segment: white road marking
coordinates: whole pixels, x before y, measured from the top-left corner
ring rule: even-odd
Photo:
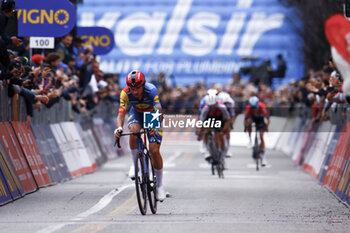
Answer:
[[[122,163],[107,163],[102,166],[105,168],[127,168],[129,165]]]
[[[111,202],[113,198],[119,194],[124,190],[132,186],[134,186],[134,184],[129,184],[121,187],[117,189],[113,190],[100,199],[99,202],[86,211],[79,214],[74,218],[69,221],[58,224],[55,224],[38,231],[37,233],[51,233],[56,231],[60,229],[69,224],[75,224],[76,222],[84,219],[91,215],[100,211],[104,208]]]
[[[210,168],[211,167],[209,163],[202,163],[198,165],[200,166],[198,167],[203,168]]]
[[[177,151],[177,152],[165,161],[164,166],[164,167],[168,168],[170,167],[174,167],[177,165],[174,162],[177,158],[181,156],[183,152],[181,151]]]
[[[224,172],[224,177],[227,178],[248,179],[269,179],[273,178],[272,176],[268,176],[260,175],[262,176],[256,175],[226,175]]]
[[[247,168],[256,168],[256,164],[247,164]],[[267,168],[271,168],[271,166],[272,165],[268,164],[264,167],[262,167],[260,166],[261,169]]]

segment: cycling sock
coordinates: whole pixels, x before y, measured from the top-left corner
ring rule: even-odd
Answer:
[[[222,160],[223,162],[226,155],[225,150],[219,149],[220,155],[221,162]]]
[[[137,154],[138,150],[136,149],[131,149],[132,158],[133,162],[134,167],[135,166],[135,162],[137,157]]]
[[[229,140],[230,139],[226,138],[226,145],[225,150],[225,154],[227,154],[229,149]]]
[[[266,152],[261,152],[260,155],[261,159],[264,159],[265,153]]]
[[[161,187],[162,185],[163,171],[163,169],[155,169],[155,172],[157,180],[157,187]]]

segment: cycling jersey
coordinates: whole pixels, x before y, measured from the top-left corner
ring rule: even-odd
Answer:
[[[209,118],[217,118],[222,117],[222,120],[226,121],[227,120],[230,118],[230,115],[226,107],[222,102],[218,100],[216,106],[212,108],[210,108],[210,106],[206,104],[205,104],[200,116],[200,119],[203,121]]]
[[[264,118],[268,118],[269,117],[269,113],[265,104],[264,103],[259,101],[258,106],[258,108],[253,109],[249,104],[246,106],[245,111],[245,119],[251,118],[256,125],[257,130],[260,131],[264,131],[266,127],[266,122],[265,124]]]
[[[265,104],[264,103],[259,101],[258,106],[256,109],[258,111],[253,111],[254,109],[248,104],[245,109],[245,118],[254,117],[260,117],[264,118],[265,117],[269,117],[269,113]]]
[[[131,105],[128,118],[128,125],[136,123],[140,125],[142,129],[144,120],[143,112],[150,111],[154,111],[158,110],[161,111],[161,105],[159,101],[158,93],[156,87],[150,83],[146,83],[144,86],[142,100],[138,100],[132,95],[129,87],[128,86],[124,88],[120,95],[120,101],[119,114],[125,114],[127,109],[127,104],[130,103]],[[162,126],[157,132],[155,136],[158,140],[158,142],[162,142]],[[154,137],[147,132],[148,139],[150,143],[155,143],[156,141]]]
[[[128,86],[123,89],[120,95],[120,100],[119,113],[124,114],[126,113],[127,108],[127,104],[130,103],[134,110],[138,112],[152,111],[156,111],[157,110],[161,111],[162,108],[159,99],[158,93],[156,88],[153,84],[149,83],[146,83],[143,88],[143,95],[142,100],[139,100],[134,97],[131,93],[130,89]]]
[[[203,108],[207,105],[205,101],[205,97],[207,96],[204,96],[200,101],[198,114],[200,117]],[[223,104],[222,99],[221,101],[220,97],[217,97],[220,104]]]

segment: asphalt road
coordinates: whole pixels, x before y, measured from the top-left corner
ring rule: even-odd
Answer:
[[[138,210],[133,182],[126,177],[131,161],[130,157],[124,156],[109,162],[93,174],[89,174],[61,184],[45,188],[7,205],[0,207],[0,232],[31,232],[44,233],[59,232],[84,233],[107,232],[164,232],[168,233],[189,232],[193,233],[220,232],[318,232],[350,232],[350,209],[341,203],[328,191],[316,183],[310,175],[293,166],[290,158],[276,151],[268,151],[267,158],[269,165],[258,172],[255,169],[250,150],[240,147],[231,148],[232,157],[226,160],[225,180],[211,174],[209,166],[198,151],[200,146],[195,142],[175,142],[162,144],[162,149],[165,165],[164,181],[166,189],[172,196],[158,205],[158,213],[154,215],[150,213],[143,217]]]

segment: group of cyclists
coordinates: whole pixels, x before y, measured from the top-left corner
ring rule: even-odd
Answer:
[[[162,112],[162,108],[156,87],[152,83],[147,83],[144,74],[136,70],[132,70],[128,75],[126,79],[126,86],[120,94],[120,101],[119,112],[117,118],[117,127],[114,132],[115,138],[120,138],[124,130],[124,122],[128,104],[130,104],[130,108],[128,116],[128,128],[130,132],[139,132],[143,127],[143,112],[156,111]],[[229,157],[228,153],[230,138],[230,131],[232,130],[235,119],[235,103],[229,94],[223,91],[219,92],[215,89],[209,89],[206,94],[201,100],[198,115],[198,120],[204,121],[209,119],[221,122],[219,127],[213,129],[214,133],[214,139],[220,155],[220,159],[224,162],[225,157]],[[250,97],[248,102],[245,108],[244,131],[248,132],[250,143],[253,122],[259,134],[261,142],[261,152],[262,166],[266,165],[264,153],[265,153],[264,131],[268,131],[270,122],[268,109],[264,103],[260,101],[256,95]],[[166,197],[166,193],[163,184],[163,160],[160,151],[160,147],[162,139],[162,127],[159,129],[150,129],[147,133],[149,144],[149,148],[157,180],[156,189],[157,187],[157,199],[162,202]],[[130,134],[129,145],[134,165],[135,165],[137,154],[137,137]],[[205,146],[207,142],[206,129],[203,127],[196,130],[197,140],[203,140]],[[134,168],[131,167],[129,173],[130,179],[135,179]],[[208,154],[205,158],[210,164],[213,160],[212,155]]]

